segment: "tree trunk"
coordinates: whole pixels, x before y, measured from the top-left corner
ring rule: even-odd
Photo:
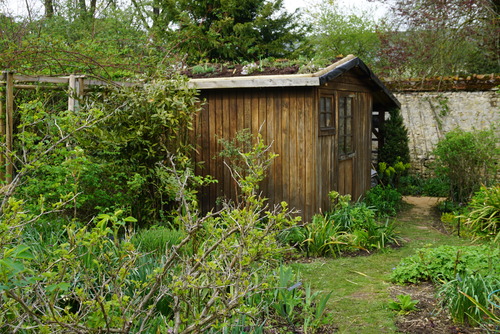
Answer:
[[[95,17],[96,5],[96,1],[98,0],[91,0],[90,5],[90,11],[89,16],[93,18]]]
[[[44,0],[45,13],[45,17],[48,18],[52,18],[54,14],[54,9],[53,0]]]
[[[79,0],[78,3],[79,11],[79,15],[81,18],[85,18],[87,13],[86,5],[85,0]]]

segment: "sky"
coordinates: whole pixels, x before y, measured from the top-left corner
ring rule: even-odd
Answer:
[[[334,1],[342,7],[354,12],[357,8],[365,11],[370,10],[376,19],[382,17],[385,12],[384,7],[380,4],[373,3],[366,0],[336,0]],[[35,14],[43,13],[43,0],[0,0],[0,5],[3,1],[2,10],[6,8],[8,12],[13,14],[26,13],[26,4],[29,4]],[[284,0],[284,5],[287,10],[291,12],[298,8],[307,8],[322,0]]]
[[[366,0],[334,0],[340,7],[354,11],[358,9],[365,11],[371,10],[369,11],[373,13],[375,19],[381,18],[385,14],[387,10],[385,6],[379,3],[370,2]],[[307,8],[313,6],[313,4],[322,0],[284,0],[284,4],[286,9],[293,12],[298,8]]]

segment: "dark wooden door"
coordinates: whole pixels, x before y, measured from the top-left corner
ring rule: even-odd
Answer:
[[[343,195],[348,194],[353,194],[354,186],[354,160],[356,157],[354,134],[355,130],[355,94],[347,92],[339,92],[337,101],[338,105],[338,113],[337,117],[338,127],[337,135],[338,161],[339,170],[338,175],[338,192]]]

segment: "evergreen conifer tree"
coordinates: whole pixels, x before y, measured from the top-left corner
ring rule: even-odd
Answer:
[[[400,161],[403,163],[409,163],[410,161],[408,132],[404,124],[403,118],[399,109],[389,110],[390,118],[384,122],[381,129],[384,140],[384,145],[379,150],[379,162],[384,162],[391,166]]]

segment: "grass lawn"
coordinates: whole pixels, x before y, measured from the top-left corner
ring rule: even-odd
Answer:
[[[433,227],[440,219],[433,209],[436,200],[412,198],[413,203],[407,206],[398,216],[396,220],[398,234],[403,239],[401,248],[389,249],[366,256],[347,257],[331,259],[316,259],[309,263],[294,263],[294,268],[300,272],[305,282],[309,283],[314,289],[333,292],[328,305],[328,311],[331,317],[330,321],[338,327],[338,333],[396,333],[396,327],[394,323],[395,313],[386,306],[391,299],[388,288],[392,285],[389,280],[392,269],[398,264],[401,258],[414,254],[416,249],[426,247],[435,247],[443,245],[471,245],[470,241],[446,234]]]

